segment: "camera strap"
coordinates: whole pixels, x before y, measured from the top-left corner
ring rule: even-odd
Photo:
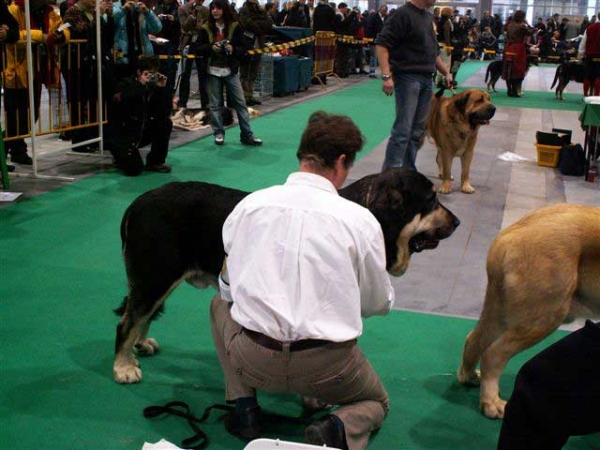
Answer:
[[[208,436],[198,425],[207,420],[212,410],[215,409],[230,412],[234,410],[233,406],[218,404],[214,404],[206,408],[200,418],[194,416],[191,412],[188,404],[181,401],[173,401],[161,406],[148,406],[143,411],[144,418],[155,418],[162,415],[172,415],[185,418],[195,434],[181,441],[181,448],[195,450],[200,450],[208,447],[210,441]]]

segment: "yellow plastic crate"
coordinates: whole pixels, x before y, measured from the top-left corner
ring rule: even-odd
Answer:
[[[537,162],[538,166],[553,167],[554,168],[558,166],[559,158],[560,154],[561,146],[552,146],[539,144],[535,144],[537,149]]]

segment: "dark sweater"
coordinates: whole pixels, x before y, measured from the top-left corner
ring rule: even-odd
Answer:
[[[376,38],[375,44],[387,47],[389,51],[389,61],[393,74],[402,72],[409,73],[432,74],[436,71],[435,63],[438,52],[438,45],[433,23],[433,16],[430,12],[420,9],[409,2],[399,8],[386,20],[382,30]]]

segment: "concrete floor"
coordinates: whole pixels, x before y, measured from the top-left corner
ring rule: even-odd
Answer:
[[[440,197],[440,201],[460,218],[462,224],[451,237],[441,242],[437,249],[420,253],[413,256],[408,270],[404,276],[392,280],[396,290],[396,308],[446,315],[474,318],[478,318],[482,308],[487,281],[485,264],[488,248],[499,231],[528,213],[545,205],[561,202],[600,206],[600,186],[598,182],[590,183],[579,177],[562,176],[558,170],[537,165],[537,151],[534,145],[536,131],[557,128],[573,130],[573,142],[584,144],[584,134],[578,120],[579,112],[499,107],[490,125],[481,127],[471,172],[471,181],[477,192],[470,195],[456,191]],[[375,150],[361,160],[351,174],[353,180],[380,170],[387,142],[382,142]],[[555,71],[554,67],[534,67],[527,76],[524,90],[549,91]],[[418,170],[437,183],[436,149],[432,143],[428,142],[419,152],[417,163]],[[483,69],[465,81],[462,85],[485,88]],[[497,157],[505,152],[512,152],[528,159],[523,162],[504,162]],[[455,159],[453,169],[454,187],[458,188],[460,177],[460,159]],[[565,92],[579,93],[582,85],[571,82]],[[582,325],[580,320],[564,328],[577,329]],[[492,95],[492,102],[495,96],[507,95],[501,91]],[[501,79],[496,88],[506,89]]]
[[[442,203],[455,213],[461,220],[461,225],[451,238],[443,241],[437,249],[414,255],[407,273],[400,278],[392,279],[397,295],[396,308],[430,313],[473,318],[480,316],[486,286],[485,261],[489,245],[500,230],[539,207],[558,202],[566,202],[600,206],[600,187],[598,183],[589,183],[578,177],[563,177],[557,169],[538,166],[534,144],[536,130],[550,130],[554,127],[573,130],[573,142],[583,143],[583,134],[578,119],[578,112],[509,108],[500,107],[490,125],[481,128],[471,173],[471,181],[477,191],[471,195],[455,192],[441,198]],[[41,137],[37,142],[38,173],[42,175],[72,177],[76,180],[95,174],[112,167],[112,157],[70,155],[63,149],[64,145],[56,136]],[[368,80],[366,76],[351,76],[341,83],[332,78],[327,91],[312,85],[308,91],[266,101],[259,109],[264,114]],[[71,182],[13,176],[11,191],[22,192],[23,199],[44,193]],[[380,170],[386,146],[386,140],[357,163],[348,182]],[[524,90],[548,91],[554,75],[554,67],[533,67],[527,77]],[[437,178],[436,151],[428,141],[419,153],[417,164],[418,169],[435,182]],[[173,147],[197,139],[210,133],[210,129],[187,131],[175,129],[171,141]],[[462,83],[466,86],[484,87],[484,68]],[[505,152],[512,152],[528,159],[523,162],[504,162],[497,157]],[[565,92],[579,92],[582,86],[572,82]],[[460,179],[460,161],[456,159],[453,172],[456,179]],[[17,171],[22,175],[31,174],[31,169],[20,166]],[[579,327],[579,322],[569,325],[571,329]],[[492,101],[495,96],[506,95],[501,92],[492,95]],[[501,81],[497,87],[504,89]]]

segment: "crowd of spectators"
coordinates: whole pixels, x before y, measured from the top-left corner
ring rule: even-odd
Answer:
[[[51,0],[31,0],[31,22],[34,57],[42,69],[34,78],[36,119],[39,112],[39,100],[42,87],[64,86],[72,131],[63,133],[62,138],[72,140],[76,152],[96,152],[99,144],[86,142],[98,137],[98,128],[88,124],[97,123],[99,104],[110,105],[123,80],[139,80],[137,62],[142,58],[161,57],[157,71],[166,81],[157,87],[153,77],[147,87],[164,89],[167,101],[156,102],[164,111],[150,112],[167,118],[173,109],[186,108],[190,95],[191,75],[195,64],[201,109],[216,114],[211,105],[218,94],[220,106],[233,102],[232,107],[246,107],[261,103],[252,93],[262,55],[247,56],[247,50],[264,46],[272,27],[302,27],[320,31],[331,31],[357,40],[337,41],[334,73],[340,77],[361,74],[377,77],[378,63],[374,45],[364,44],[374,40],[394,11],[383,5],[377,10],[362,11],[343,2],[337,4],[323,0],[270,1],[261,5],[258,0],[246,0],[238,8],[234,2],[228,3],[231,20],[240,26],[240,47],[234,53],[240,53],[234,66],[239,75],[244,102],[234,101],[234,96],[213,92],[209,95],[209,61],[214,54],[200,49],[199,37],[208,29],[210,12],[204,0],[65,0],[58,6]],[[7,130],[6,149],[14,163],[32,164],[24,139],[12,137],[28,134],[30,127],[27,71],[25,53],[16,50],[14,41],[26,39],[24,0],[13,0],[0,19],[0,36],[8,65],[3,70],[4,93]],[[493,59],[501,52],[512,16],[505,21],[499,15],[484,11],[479,21],[467,10],[464,14],[446,7],[433,9],[441,53],[455,77],[464,58]],[[527,50],[546,60],[566,59],[577,54],[577,47],[587,27],[598,19],[586,17],[580,22],[555,14],[546,20],[538,17],[527,43]],[[97,47],[100,47],[104,99],[97,101]],[[96,1],[100,4],[101,43],[96,43]],[[249,127],[244,126],[245,138],[251,137]],[[216,117],[218,136],[223,134]]]

